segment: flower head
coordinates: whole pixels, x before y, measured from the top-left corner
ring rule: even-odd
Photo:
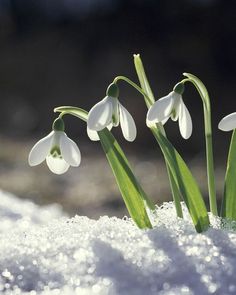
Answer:
[[[116,127],[120,124],[122,131],[123,135],[127,141],[133,141],[136,137],[137,133],[135,123],[131,115],[123,105],[118,101],[118,97],[119,93],[118,88],[116,84],[112,83],[108,88],[107,92],[107,96],[102,100],[92,107],[88,114],[87,129],[87,133],[91,140],[99,140],[97,133],[97,131],[101,131],[105,128],[111,129],[112,127]]]
[[[225,131],[230,131],[236,128],[236,112],[232,113],[226,116],[219,122],[218,127],[220,130]]]
[[[166,96],[161,98],[154,103],[149,109],[147,114],[147,118],[146,122],[148,127],[156,123],[160,123],[160,122],[164,125],[170,117],[174,121],[178,120],[180,132],[183,138],[187,139],[191,136],[192,132],[192,121],[189,112],[182,99],[183,90],[180,91],[176,86],[173,91]]]
[[[68,138],[64,130],[64,124],[61,118],[59,118],[54,121],[53,127],[53,131],[43,138],[36,143],[31,150],[29,155],[28,160],[30,166],[35,166],[41,164],[45,159],[48,166],[51,171],[56,174],[62,174],[66,172],[70,166],[79,166],[81,160],[81,156],[80,151],[78,147],[75,142]]]

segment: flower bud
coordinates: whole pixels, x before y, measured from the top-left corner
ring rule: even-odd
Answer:
[[[119,94],[119,89],[117,84],[115,83],[111,83],[108,87],[106,92],[107,96],[118,98]]]

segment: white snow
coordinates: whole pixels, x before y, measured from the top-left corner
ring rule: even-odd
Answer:
[[[154,217],[156,225],[153,230],[140,230],[127,218],[120,219],[103,216],[98,221],[79,216],[69,219],[64,214],[58,206],[40,207],[29,201],[24,201],[4,192],[0,192],[0,294],[20,295],[24,294],[35,295],[70,295],[74,294],[85,295],[95,294],[106,295],[147,295],[158,294],[163,295],[194,294],[198,295],[211,294],[236,294],[236,233],[231,228],[236,225],[228,223],[225,230],[220,230],[220,220],[212,217],[213,227],[203,234],[196,234],[185,208],[185,220],[177,219],[172,203],[166,203],[157,209]]]

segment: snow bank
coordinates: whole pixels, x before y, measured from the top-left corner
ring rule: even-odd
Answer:
[[[56,295],[60,294],[67,295],[77,294],[82,295],[98,294],[147,295],[158,294],[162,295],[193,294],[199,295],[210,294],[236,294],[236,233],[229,229],[224,231],[219,229],[219,220],[213,220],[214,226],[203,234],[196,234],[186,211],[184,220],[176,219],[173,203],[166,203],[156,210],[155,221],[159,220],[154,230],[141,231],[127,218],[122,219],[102,217],[97,221],[78,216],[68,219],[57,206],[42,208],[28,201],[22,201],[11,195],[0,192],[0,294]]]

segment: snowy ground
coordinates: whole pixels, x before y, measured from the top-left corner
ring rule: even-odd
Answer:
[[[97,221],[78,216],[68,219],[57,206],[39,207],[28,201],[22,201],[9,194],[0,191],[0,294],[27,294],[34,295],[38,294],[67,295],[77,294],[82,295],[99,294],[145,295],[158,294],[163,295],[194,294],[198,295],[211,294],[236,294],[236,233],[229,229],[224,231],[219,229],[219,221],[214,219],[214,227],[203,234],[196,234],[187,215],[184,220],[176,220],[172,203],[165,203],[163,207],[157,209],[156,218],[160,221],[154,230],[141,231],[127,218],[123,219],[102,217]]]

